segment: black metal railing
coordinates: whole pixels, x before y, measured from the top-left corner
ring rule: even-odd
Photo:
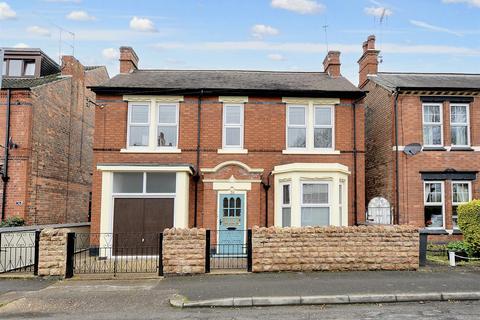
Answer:
[[[163,271],[161,267],[161,244],[162,236],[158,233],[123,233],[119,234],[105,233],[75,233],[73,265],[73,273],[78,274],[113,273],[156,273],[161,274]]]
[[[251,270],[251,230],[209,230],[207,236],[207,249],[208,257],[207,266],[208,264],[207,272],[211,269],[240,269]]]
[[[37,274],[38,270],[38,251],[40,232],[38,231],[21,231],[19,232],[8,232],[0,233],[0,273],[13,272],[24,272]]]

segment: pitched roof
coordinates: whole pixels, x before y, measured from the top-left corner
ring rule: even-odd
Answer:
[[[462,90],[466,89],[473,90],[480,90],[480,74],[467,74],[445,73],[404,73],[383,72],[367,77],[372,81],[388,89],[402,88],[407,89],[437,89]]]
[[[58,80],[62,78],[60,73],[56,73],[58,74],[54,74],[42,77],[36,78],[3,78],[2,83],[1,89],[28,89],[49,83]]]
[[[290,72],[268,71],[222,70],[136,70],[128,74],[118,74],[104,84],[91,88],[95,91],[141,91],[140,89],[155,91],[194,90],[204,89],[215,91],[283,91],[306,92],[341,92],[359,95],[363,93],[344,77],[331,77],[325,72]]]

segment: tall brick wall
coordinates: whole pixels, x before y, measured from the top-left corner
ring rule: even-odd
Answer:
[[[222,148],[222,105],[216,96],[203,97],[201,121],[201,145],[200,168],[212,168],[225,161],[234,160],[240,161],[251,167],[265,169],[261,178],[272,185],[268,192],[268,224],[273,226],[274,208],[274,193],[273,178],[268,176],[276,165],[298,162],[317,162],[340,163],[347,166],[353,173],[353,111],[351,106],[352,100],[342,99],[340,105],[335,108],[335,133],[336,149],[342,152],[338,155],[287,155],[281,153],[285,148],[285,122],[286,108],[280,97],[260,97],[250,96],[245,108],[244,148],[248,150],[248,154],[218,154],[217,150]],[[176,154],[121,153],[119,149],[126,148],[127,116],[128,103],[122,100],[122,95],[98,95],[97,102],[106,106],[102,109],[96,107],[94,150],[95,155],[94,166],[98,163],[188,163],[196,166],[197,118],[198,96],[184,96],[184,102],[180,103],[179,136],[179,147],[183,152]],[[363,105],[358,105],[357,110],[357,148],[358,152],[357,167],[357,182],[358,188],[357,205],[360,222],[365,214],[364,178],[364,118]],[[248,228],[257,225],[265,225],[265,193],[260,183],[253,183],[247,201]],[[198,226],[207,227],[203,222],[206,216],[216,216],[216,191],[213,191],[211,183],[199,183]],[[101,173],[94,169],[93,189],[92,229],[99,228],[101,185]],[[352,173],[349,177],[349,223],[353,225],[354,199],[354,178]],[[190,196],[190,226],[193,226],[194,195],[192,186]]]
[[[206,231],[205,229],[177,229],[174,228],[170,229],[165,229],[163,233],[163,268],[165,274],[192,274],[205,273]]]
[[[370,270],[417,270],[419,266],[419,234],[417,228],[410,226],[359,226],[361,227],[285,228],[254,228],[252,233],[253,259],[253,272],[286,271],[347,271]]]

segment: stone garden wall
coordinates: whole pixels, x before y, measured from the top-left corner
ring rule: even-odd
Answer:
[[[205,273],[206,229],[177,229],[173,228],[164,230],[163,235],[163,265],[165,274],[192,274]]]
[[[40,235],[39,250],[39,255],[38,276],[51,276],[64,277],[66,272],[67,244],[67,233],[71,231],[68,229],[56,229],[49,228],[42,230]]]
[[[419,233],[417,227],[405,226],[374,226],[340,227],[268,228],[254,228],[252,236],[253,266],[253,272],[286,271],[348,271],[371,270],[417,270],[419,266]]]

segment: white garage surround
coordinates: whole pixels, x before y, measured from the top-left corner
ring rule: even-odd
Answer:
[[[289,225],[284,225],[282,210],[286,208],[290,210],[290,226],[295,227],[302,227],[302,208],[310,207],[325,208],[329,208],[328,221],[328,225],[339,226],[348,226],[348,177],[350,173],[347,166],[336,163],[292,163],[290,164],[275,166],[273,171],[275,187],[275,210],[274,215],[275,226],[280,227]],[[303,190],[305,185],[312,185],[317,184],[327,186],[328,201],[321,204],[309,203],[304,203],[304,199]],[[289,185],[289,192],[287,204],[283,201],[284,197],[284,186]]]
[[[188,228],[189,196],[189,182],[192,171],[189,166],[161,166],[139,165],[98,165],[97,169],[102,171],[101,213],[100,224],[100,233],[113,233],[114,200],[116,197],[145,198],[174,198],[174,228]],[[160,172],[173,172],[176,174],[175,193],[164,194],[156,193],[135,193],[118,195],[113,193],[113,178],[115,172],[143,172],[147,173]]]

